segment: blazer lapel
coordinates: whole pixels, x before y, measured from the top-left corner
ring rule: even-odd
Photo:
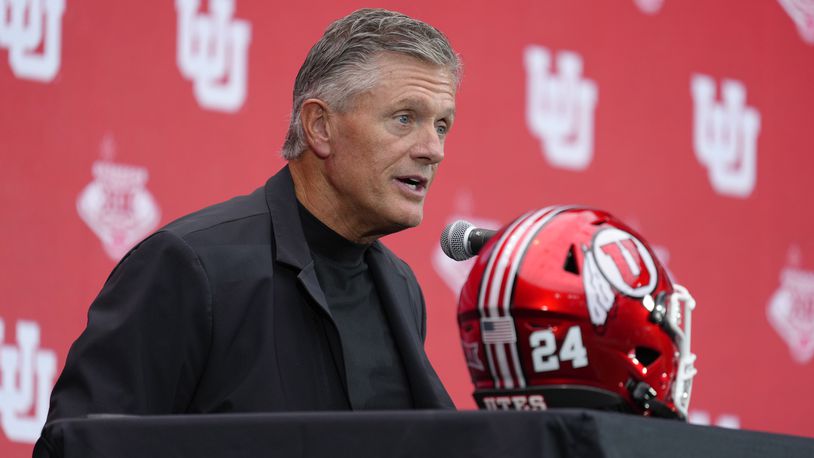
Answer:
[[[272,236],[276,250],[275,260],[280,263],[286,264],[299,270],[298,279],[314,301],[322,308],[324,312],[331,316],[324,294],[318,282],[309,249],[301,225],[293,182],[287,165],[275,175],[269,179],[266,185],[266,198],[272,222]]]
[[[343,381],[346,395],[348,391],[344,360],[340,339],[324,293],[319,283],[300,219],[294,187],[289,168],[286,166],[267,181],[265,188],[266,199],[272,223],[272,236],[275,248],[275,261],[293,267],[299,271],[297,277],[299,282],[311,298],[327,316],[330,324],[326,323],[325,329],[334,361]]]
[[[452,407],[451,401],[426,356],[421,338],[421,320],[419,306],[420,300],[409,286],[408,279],[385,253],[378,242],[369,249],[367,260],[393,336],[395,344],[399,351],[410,386],[415,408],[429,408]]]

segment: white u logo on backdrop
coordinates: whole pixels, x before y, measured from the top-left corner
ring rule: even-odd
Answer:
[[[178,20],[177,43],[177,63],[183,76],[194,81],[194,93],[200,106],[208,109],[229,112],[237,111],[243,104],[246,96],[248,60],[247,51],[251,36],[251,27],[248,21],[233,19],[235,5],[234,0],[209,0],[209,15],[197,13],[200,5],[200,0],[176,0],[176,8]]]
[[[694,103],[693,143],[697,159],[707,167],[710,181],[714,189],[721,194],[735,197],[746,198],[751,194],[755,186],[757,171],[757,138],[760,128],[760,115],[756,109],[746,106],[746,88],[740,81],[724,79],[721,85],[722,104],[715,101],[715,83],[712,77],[698,74],[691,78],[691,92]]]
[[[65,0],[0,0],[0,47],[9,49],[9,64],[16,77],[42,82],[51,82],[58,72],[61,60],[61,23],[65,8]],[[42,53],[36,52],[42,45]]]
[[[785,10],[794,22],[803,41],[810,45],[814,45],[814,0],[778,0],[780,4]]]
[[[56,354],[51,350],[40,349],[40,327],[35,321],[17,321],[16,332],[17,345],[4,345],[4,322],[0,317],[0,424],[8,439],[17,442],[32,443],[36,441],[46,420],[49,406],[49,399],[56,373]],[[29,414],[33,407],[33,416]]]
[[[525,61],[527,84],[526,118],[529,128],[541,141],[542,150],[549,163],[556,167],[577,171],[586,169],[593,159],[594,127],[594,114],[598,96],[597,85],[592,81],[582,77],[582,58],[576,53],[564,51],[558,53],[556,59],[558,74],[553,73],[551,53],[544,47],[532,45],[525,49]]]

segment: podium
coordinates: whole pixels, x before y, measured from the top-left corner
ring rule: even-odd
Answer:
[[[34,458],[159,457],[397,457],[591,457],[761,457],[814,457],[814,439],[802,437],[692,425],[676,421],[640,417],[616,413],[565,409],[540,412],[428,411],[230,414],[154,416],[105,416],[57,421],[47,425],[34,451]]]

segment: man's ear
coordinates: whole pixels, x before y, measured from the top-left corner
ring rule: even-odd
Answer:
[[[312,98],[304,101],[301,110],[301,120],[306,141],[309,147],[319,158],[324,159],[328,157],[331,153],[329,141],[330,137],[328,125],[328,108],[326,103],[319,99]]]

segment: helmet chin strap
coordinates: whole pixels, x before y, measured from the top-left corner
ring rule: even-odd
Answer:
[[[669,408],[667,404],[656,398],[657,393],[650,385],[643,381],[636,382],[632,379],[627,382],[627,387],[633,399],[644,411],[648,412],[654,417],[670,419],[686,420],[681,414]]]

